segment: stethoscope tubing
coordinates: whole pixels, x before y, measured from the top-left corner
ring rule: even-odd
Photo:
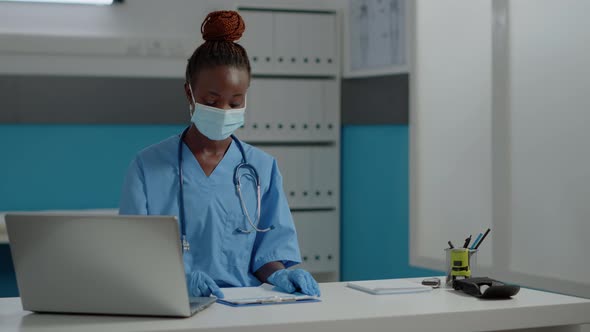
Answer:
[[[232,134],[231,137],[235,143],[241,154],[242,158],[241,163],[237,165],[234,171],[233,181],[237,191],[241,206],[251,228],[252,229],[246,230],[237,227],[236,232],[247,234],[254,232],[267,232],[274,229],[274,225],[263,229],[257,228],[260,221],[261,207],[261,193],[260,178],[258,172],[254,166],[248,163],[246,157],[243,146],[237,137]],[[179,195],[179,217],[182,245],[184,251],[190,251],[190,245],[186,236],[186,227],[184,201],[183,180],[183,172],[182,168],[183,156],[183,140],[190,127],[189,125],[182,133],[179,140],[178,149]],[[241,177],[240,172],[241,168],[250,171],[250,173],[244,173],[254,178],[256,186],[257,198],[257,209],[255,222],[252,221],[242,196],[241,187]]]

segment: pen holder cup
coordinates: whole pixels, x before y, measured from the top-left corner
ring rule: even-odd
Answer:
[[[457,248],[452,249],[448,248],[445,249],[446,257],[446,270],[447,268],[445,287],[452,288],[454,279],[469,278],[474,276],[474,272],[477,268],[477,249]]]

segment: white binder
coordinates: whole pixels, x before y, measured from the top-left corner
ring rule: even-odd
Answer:
[[[241,39],[237,42],[243,45],[246,49],[248,53],[253,73],[263,73],[268,74],[273,72],[274,66],[274,49],[273,45],[274,33],[274,18],[272,13],[268,12],[242,11],[239,13],[247,23],[247,27]]]
[[[302,267],[312,272],[328,272],[333,271],[339,267],[339,223],[336,211],[303,211],[301,212],[294,212],[293,216],[300,241],[300,248],[303,262]]]
[[[276,63],[275,72],[291,74],[300,72],[299,60],[301,56],[302,41],[307,37],[301,35],[299,28],[299,20],[301,14],[295,13],[286,13],[280,12],[273,14],[275,18],[275,24],[274,28],[275,32],[275,39],[274,39]],[[295,62],[291,61],[295,58]]]
[[[337,146],[321,146],[312,148],[312,187],[314,198],[313,207],[334,208],[338,206],[338,184],[339,180],[338,175],[339,163]]]
[[[323,115],[321,136],[322,140],[333,141],[338,140],[340,133],[340,129],[339,125],[340,121],[340,107],[338,91],[338,84],[336,80],[323,81],[323,97],[324,106],[322,114]]]

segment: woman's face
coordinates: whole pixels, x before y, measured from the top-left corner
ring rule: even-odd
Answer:
[[[247,70],[229,66],[215,66],[217,67],[202,69],[191,83],[196,102],[202,104],[225,110],[244,107],[246,100],[246,93],[249,86],[250,77]],[[185,92],[190,105],[194,107],[189,85],[185,83]]]

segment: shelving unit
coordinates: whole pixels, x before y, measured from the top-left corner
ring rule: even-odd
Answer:
[[[242,6],[238,8],[246,23],[246,31],[240,43],[246,48],[252,65],[253,77],[248,95],[245,127],[238,130],[237,135],[244,140],[261,148],[276,158],[283,177],[283,184],[297,229],[303,262],[301,267],[310,271],[319,281],[339,281],[340,249],[340,95],[339,19],[335,11],[253,7]]]

